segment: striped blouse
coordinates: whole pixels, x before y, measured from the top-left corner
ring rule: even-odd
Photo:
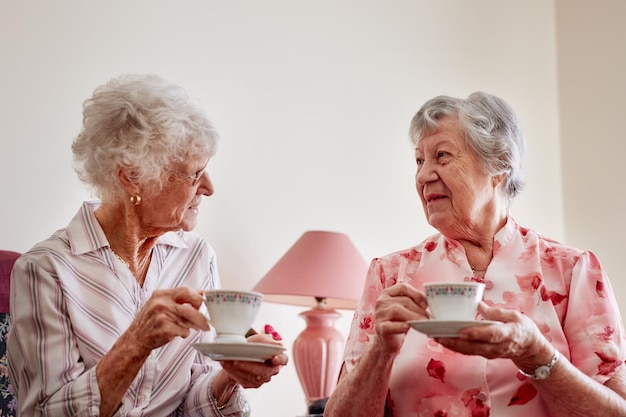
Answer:
[[[101,227],[93,214],[98,202],[85,202],[66,228],[58,231],[19,258],[13,269],[11,287],[11,315],[13,323],[8,342],[8,359],[10,376],[15,386],[20,414],[26,416],[99,416],[100,394],[95,371],[96,364],[126,329],[155,290],[185,286],[197,289],[215,288],[220,286],[214,251],[202,238],[191,232],[171,232],[160,237],[154,248],[151,263],[143,286],[139,285],[130,271],[114,254]],[[221,416],[210,394],[210,384],[213,377],[220,369],[219,364],[199,354],[191,345],[197,342],[211,342],[214,337],[213,332],[192,331],[187,338],[176,338],[160,348],[154,349],[129,387],[115,416]]]

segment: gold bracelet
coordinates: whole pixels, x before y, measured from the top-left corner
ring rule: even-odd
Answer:
[[[235,391],[238,387],[238,385],[234,384],[230,389],[224,390],[224,391],[221,396],[220,394],[220,399],[226,397],[225,401],[222,405],[218,405],[217,409],[220,411],[224,409],[227,405],[228,404],[230,399]],[[229,393],[226,395],[224,394]],[[217,398],[216,401],[217,403]]]

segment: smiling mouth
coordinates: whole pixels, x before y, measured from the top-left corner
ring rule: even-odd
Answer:
[[[437,200],[445,198],[445,196],[444,195],[440,195],[430,194],[432,195],[428,195],[425,199],[427,203],[430,203]]]

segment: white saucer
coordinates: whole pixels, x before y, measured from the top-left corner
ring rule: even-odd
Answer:
[[[468,327],[483,326],[496,324],[500,324],[503,322],[483,320],[459,321],[450,321],[428,320],[413,320],[407,322],[412,328],[433,338],[454,338],[458,337],[458,332],[462,329]]]
[[[263,362],[271,358],[275,355],[285,351],[285,348],[279,345],[272,344],[247,342],[245,343],[197,343],[192,346],[203,354],[216,361],[229,360],[235,360],[257,362]]]

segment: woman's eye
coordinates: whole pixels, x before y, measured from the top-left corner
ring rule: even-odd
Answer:
[[[418,167],[422,166],[424,162],[424,159],[422,158],[416,158],[416,163]]]
[[[444,151],[439,151],[438,150],[437,155],[438,158],[445,157],[449,154],[448,153]]]

